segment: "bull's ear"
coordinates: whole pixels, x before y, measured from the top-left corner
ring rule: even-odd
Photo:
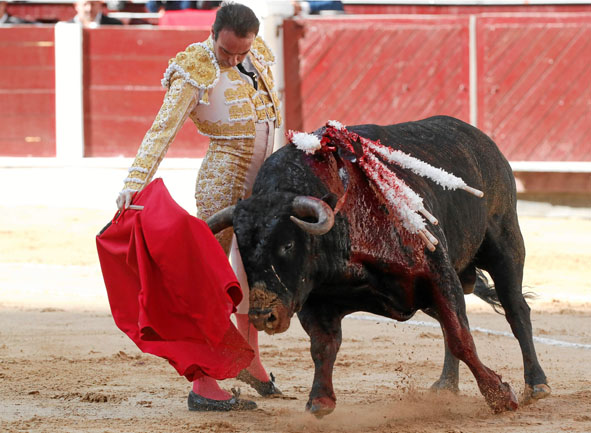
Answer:
[[[336,205],[338,201],[338,197],[333,193],[329,193],[320,198],[325,202],[334,210]]]

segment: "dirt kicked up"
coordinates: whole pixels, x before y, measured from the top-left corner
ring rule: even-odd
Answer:
[[[528,252],[525,271],[525,286],[539,296],[530,302],[537,353],[553,390],[550,397],[530,405],[523,405],[516,411],[494,415],[484,401],[468,368],[460,366],[460,395],[431,393],[428,388],[439,376],[444,358],[441,332],[431,319],[420,313],[407,323],[388,322],[374,316],[357,314],[343,320],[343,343],[335,363],[334,382],[338,405],[334,413],[318,421],[304,411],[313,376],[308,338],[295,319],[287,333],[271,336],[260,333],[262,361],[274,373],[285,398],[263,399],[244,384],[232,379],[222,382],[223,388],[241,387],[242,396],[257,401],[258,409],[251,412],[215,413],[188,412],[185,400],[191,385],[175,373],[165,360],[141,353],[113,323],[100,280],[93,237],[111,215],[89,210],[14,207],[0,210],[0,432],[395,432],[477,432],[481,433],[520,432],[591,432],[591,374],[588,367],[591,354],[591,250],[591,219],[520,218]],[[468,296],[469,319],[478,352],[483,362],[509,382],[518,396],[523,390],[523,371],[521,353],[504,317],[495,313],[481,302]]]

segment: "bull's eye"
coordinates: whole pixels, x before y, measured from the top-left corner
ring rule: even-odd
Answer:
[[[291,241],[282,246],[280,249],[280,253],[282,254],[286,254],[287,252],[293,248],[295,242]]]

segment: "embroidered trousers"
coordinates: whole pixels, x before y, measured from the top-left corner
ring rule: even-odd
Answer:
[[[274,127],[272,122],[255,123],[256,133],[254,140],[212,140],[206,155],[203,161],[197,178],[195,194],[197,210],[197,217],[205,220],[218,211],[234,204],[241,198],[246,198],[250,196],[256,176],[265,159],[273,152],[274,136]],[[245,315],[248,311],[248,301],[249,293],[247,281],[235,238],[232,229],[228,228],[216,235],[225,252],[229,254],[232,267],[240,283],[244,295],[243,300],[238,307],[238,313]]]

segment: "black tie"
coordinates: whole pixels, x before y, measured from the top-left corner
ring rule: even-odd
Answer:
[[[249,72],[245,70],[244,66],[240,63],[236,65],[238,66],[237,67],[240,72],[248,76],[252,79],[253,85],[253,87],[256,89],[254,90],[258,90],[258,85],[257,81],[256,76],[253,72]]]

